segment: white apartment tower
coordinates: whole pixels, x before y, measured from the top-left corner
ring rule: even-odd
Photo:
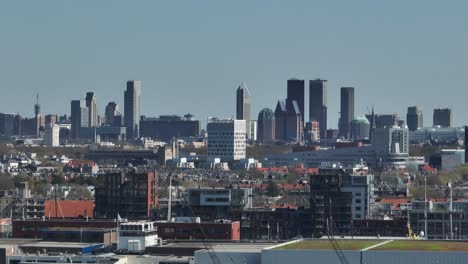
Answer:
[[[45,127],[44,138],[44,144],[47,146],[54,147],[59,146],[60,142],[59,141],[59,135],[60,129],[58,125],[48,125]]]
[[[245,120],[222,119],[212,118],[208,121],[207,129],[208,135],[208,159],[219,158],[223,161],[229,161],[245,159],[246,155],[246,127]]]

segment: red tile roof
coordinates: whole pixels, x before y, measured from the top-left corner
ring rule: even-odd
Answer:
[[[278,188],[286,191],[305,188],[304,185],[296,184],[288,184],[281,183],[277,184]],[[242,188],[248,188],[261,189],[265,190],[267,188],[268,184],[240,184],[239,186]]]
[[[411,203],[411,200],[407,198],[382,198],[379,203],[382,204],[392,204],[392,209],[399,209],[401,204],[404,203]]]
[[[273,167],[271,168],[258,168],[255,170],[262,172],[280,172],[287,173],[288,171],[288,169],[283,167]]]
[[[4,219],[0,219],[0,225],[9,224],[11,223],[11,218],[2,218]]]
[[[94,201],[90,200],[58,200],[57,202],[58,206],[57,211],[57,218],[82,218],[87,215],[89,218],[93,218]],[[44,216],[47,218],[51,217],[52,218],[56,217],[56,211],[55,200],[46,200],[45,205],[45,212]]]
[[[68,162],[68,166],[73,167],[82,167],[87,166],[91,167],[95,166],[95,165],[94,161],[90,160],[71,160]]]

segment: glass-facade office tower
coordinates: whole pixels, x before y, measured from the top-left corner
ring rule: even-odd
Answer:
[[[304,80],[294,79],[289,79],[287,82],[287,100],[292,101],[296,101],[300,110],[301,118],[302,123],[304,124],[304,118],[305,114],[304,110],[305,92],[305,87]]]
[[[139,123],[141,114],[140,113],[140,108],[141,86],[141,81],[132,80],[127,82],[127,89],[124,93],[124,111],[125,125],[127,129],[127,139],[132,140],[139,137]]]
[[[327,124],[327,81],[319,79],[309,80],[309,121],[315,121],[319,122],[320,130],[320,138],[324,139],[326,138]]]

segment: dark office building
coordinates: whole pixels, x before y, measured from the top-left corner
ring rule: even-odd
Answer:
[[[352,87],[342,87],[341,90],[341,105],[340,109],[339,130],[339,135],[340,137],[349,138],[350,136],[350,124],[351,122],[354,118],[354,88]]]
[[[251,131],[250,125],[251,115],[251,97],[250,92],[245,83],[244,81],[238,88],[236,91],[236,119],[239,120],[245,120],[246,126],[246,135],[247,139],[250,139]]]
[[[128,140],[132,140],[136,138],[139,138],[140,134],[139,122],[140,120],[140,109],[141,103],[140,105],[141,89],[141,81],[132,80],[127,82],[127,89],[124,93],[124,110],[125,126],[127,127],[127,131],[126,135]]]
[[[119,127],[123,125],[122,116],[119,111],[119,107],[117,103],[112,101],[113,102],[109,102],[105,109],[105,118],[104,123],[108,126],[110,126]]]
[[[8,136],[18,135],[17,132],[18,132],[16,128],[15,130],[17,119],[14,117],[17,115],[11,114],[0,113],[0,135],[10,137]]]
[[[94,214],[95,218],[110,218],[115,219],[119,214],[121,218],[135,219],[146,219],[150,218],[152,210],[158,207],[158,195],[157,190],[158,180],[158,176],[157,172],[116,172],[105,174],[102,186],[97,187],[95,193],[95,210]]]
[[[286,106],[284,102],[285,101],[278,101],[275,111],[274,116],[275,114],[275,139],[281,141],[285,141],[287,135],[286,131],[287,125],[287,113]]]
[[[301,121],[304,125],[304,118],[305,114],[304,110],[305,94],[305,84],[304,80],[294,79],[289,79],[287,82],[287,100],[296,101],[298,105],[300,111],[301,117]]]
[[[79,132],[80,134],[80,128],[89,126],[89,119],[88,121],[89,116],[88,107],[86,107],[86,101],[84,100],[72,100],[71,103],[71,138],[76,139],[80,137]]]
[[[438,108],[440,109],[434,109],[433,118],[433,126],[448,127],[453,127],[453,113],[451,109],[450,108],[446,108],[442,109]]]
[[[378,128],[380,128],[398,126],[399,117],[396,113],[394,114],[374,114],[374,118],[372,114],[369,114],[365,116],[369,121],[371,125],[371,127]]]
[[[302,115],[301,115],[299,106],[297,102],[298,101],[286,99],[286,104],[287,115],[286,128],[286,139],[291,142],[299,142],[302,140],[303,136],[303,130]]]
[[[422,108],[418,106],[411,106],[413,107],[408,107],[407,116],[407,124],[408,128],[410,131],[414,131],[418,129],[423,127],[423,117]]]
[[[87,92],[86,97],[86,107],[88,107],[88,127],[96,127],[98,123],[97,108],[96,96],[95,96],[94,92]]]
[[[352,217],[352,204],[353,196],[351,192],[341,192],[341,179],[342,175],[339,173],[320,173],[320,175],[310,175],[310,206],[312,213],[312,221],[313,233],[315,237],[320,237],[329,233],[332,235],[348,235],[351,231],[350,229]]]
[[[21,135],[24,136],[37,136],[38,127],[40,126],[39,121],[40,123],[40,119],[39,119],[35,117],[31,118],[21,118]],[[37,116],[40,117],[40,115]]]
[[[257,123],[258,128],[257,129],[257,140],[259,143],[266,144],[273,143],[275,139],[275,119],[274,114],[272,110],[268,108],[263,108],[260,112],[258,116]]]
[[[278,101],[275,111],[275,139],[284,142],[297,142],[302,140],[303,136],[303,125],[301,119],[300,110],[298,105],[296,101],[286,100],[286,104],[284,101]]]
[[[56,114],[49,114],[44,116],[45,121],[44,121],[46,126],[49,125],[54,125],[58,122],[58,118]]]
[[[326,138],[327,124],[327,81],[319,79],[309,80],[309,121],[315,121],[319,122],[320,126],[320,138],[324,139]]]
[[[158,139],[164,141],[169,141],[173,138],[184,137],[198,137],[200,129],[200,124],[199,120],[195,120],[192,115],[185,115],[184,117],[176,116],[161,116],[158,118],[149,118],[143,117],[140,123],[140,137],[149,137],[154,139]]]

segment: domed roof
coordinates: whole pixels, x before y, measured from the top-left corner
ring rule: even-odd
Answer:
[[[350,122],[357,123],[361,123],[370,124],[369,120],[364,116],[361,116],[357,117]]]
[[[265,108],[260,111],[258,116],[258,120],[270,120],[274,119],[274,115],[273,111],[269,108]]]

